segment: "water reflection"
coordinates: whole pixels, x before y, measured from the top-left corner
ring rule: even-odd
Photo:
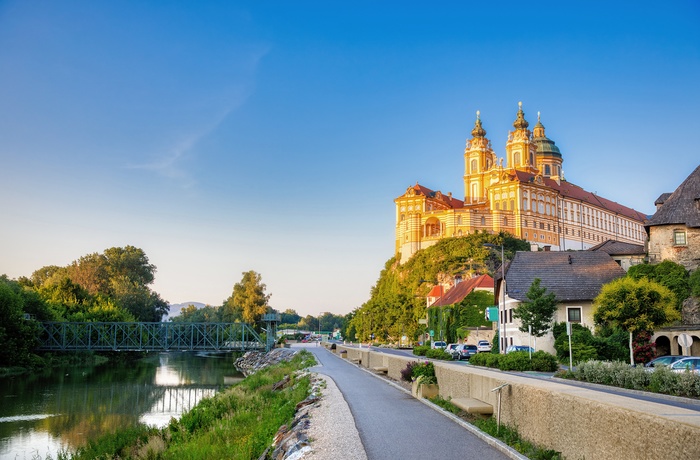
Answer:
[[[172,417],[177,417],[195,405],[203,398],[214,395],[223,386],[240,377],[233,365],[234,356],[230,354],[222,356],[185,353],[149,354],[146,359],[124,365],[109,364],[97,367],[66,368],[41,374],[0,380],[0,459],[44,457],[49,453],[55,458],[58,450],[71,450],[82,445],[89,439],[125,426],[141,423],[164,427]]]

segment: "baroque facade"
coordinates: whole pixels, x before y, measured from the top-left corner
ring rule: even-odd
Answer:
[[[644,223],[647,217],[642,213],[599,196],[565,180],[562,167],[563,157],[558,147],[547,137],[539,115],[537,123],[531,132],[520,103],[516,119],[506,141],[505,160],[497,157],[482,125],[479,113],[464,152],[464,200],[416,184],[408,188],[404,194],[396,199],[396,241],[395,252],[403,263],[419,250],[434,244],[442,238],[461,236],[480,231],[496,233],[504,231],[529,241],[532,245],[553,250],[584,250],[607,240],[643,245],[646,238]]]

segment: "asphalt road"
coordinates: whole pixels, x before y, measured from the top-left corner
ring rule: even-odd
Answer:
[[[312,368],[315,372],[331,377],[341,391],[351,410],[361,439],[370,460],[421,459],[459,460],[470,459],[488,460],[513,458],[489,444],[454,421],[417,400],[410,395],[333,354],[324,348],[310,346],[306,348],[315,355],[321,366]]]

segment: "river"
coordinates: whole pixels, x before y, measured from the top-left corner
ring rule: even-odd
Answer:
[[[230,354],[151,353],[141,360],[125,364],[108,363],[100,366],[57,368],[42,373],[0,379],[0,459],[56,459],[59,452],[71,451],[92,439],[121,427],[142,423],[160,427],[167,425],[171,417],[178,417],[202,399],[213,395],[222,388],[243,378],[233,365],[234,356]]]

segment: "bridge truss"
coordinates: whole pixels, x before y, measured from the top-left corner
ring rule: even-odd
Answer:
[[[72,350],[119,351],[231,351],[269,350],[270,344],[265,342],[247,323],[184,323],[162,322],[43,322],[41,326],[39,350],[74,351]]]

